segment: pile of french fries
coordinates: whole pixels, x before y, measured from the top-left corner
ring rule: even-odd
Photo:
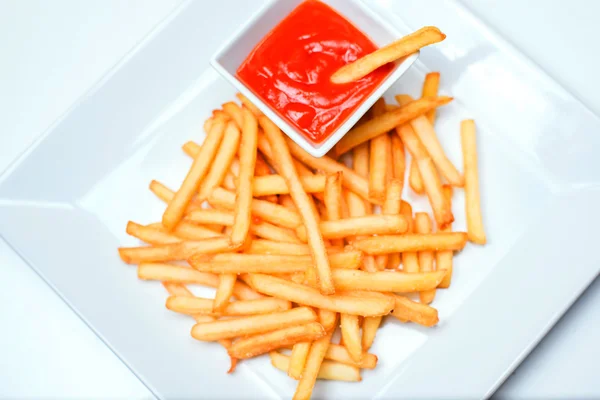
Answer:
[[[191,334],[197,340],[219,342],[227,351],[232,361],[230,373],[238,361],[268,353],[274,366],[299,381],[294,399],[309,399],[317,379],[361,381],[360,369],[373,369],[378,357],[369,351],[384,316],[428,327],[438,324],[438,311],[430,305],[438,290],[450,287],[454,252],[462,250],[468,240],[481,245],[486,242],[480,210],[474,121],[462,121],[461,131],[464,162],[462,175],[446,156],[434,130],[435,110],[453,99],[438,95],[439,73],[429,73],[426,78],[421,99],[399,94],[395,106],[380,99],[365,118],[338,143],[329,156],[314,158],[290,140],[244,96],[237,94],[241,104],[230,102],[215,110],[204,126],[207,136],[202,144],[187,142],[182,148],[194,162],[177,192],[154,180],[150,185],[151,191],[167,205],[161,222],[145,225],[129,222],[126,231],[149,245],[118,249],[124,262],[138,265],[138,278],[162,282],[169,294],[165,307],[195,319]],[[406,168],[405,147],[413,158],[408,172],[410,189],[428,197],[433,216],[423,212],[413,213],[411,205],[402,198]],[[464,186],[468,232],[452,232],[452,190]],[[192,284],[216,288],[215,298],[196,298],[185,286]],[[332,336],[339,327],[342,342],[332,344]]]

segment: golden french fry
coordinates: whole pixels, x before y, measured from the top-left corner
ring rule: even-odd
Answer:
[[[259,131],[258,142],[258,147],[261,152],[268,160],[271,165],[275,165],[275,161],[273,157],[273,153],[271,149],[271,146],[263,131]],[[313,172],[299,160],[293,159],[293,162],[299,176],[309,176],[313,175]]]
[[[156,229],[152,227],[144,226],[136,223],[132,221],[129,221],[126,228],[126,232],[130,235],[142,240],[147,243],[156,245],[160,244],[164,244],[181,242],[181,239],[176,236],[166,232]]]
[[[424,326],[430,327],[435,325],[439,322],[437,310],[425,304],[415,302],[403,296],[398,295],[394,295],[395,301],[395,307],[391,314],[393,316],[397,318],[403,322],[408,321],[414,322]]]
[[[252,202],[252,187],[256,162],[257,146],[258,124],[256,119],[250,110],[244,107],[241,111],[243,128],[242,137],[240,148],[240,172],[236,191],[235,212],[235,217],[231,235],[230,237],[232,244],[241,246],[246,242],[251,222]]]
[[[400,215],[401,203],[401,194],[402,190],[401,181],[393,179],[388,182],[388,185],[384,204],[382,208],[383,214],[388,215]],[[375,257],[375,260],[378,270],[384,270],[388,263],[388,255],[380,255]],[[408,230],[408,221],[407,226],[405,231]],[[403,219],[407,219],[404,216]]]
[[[336,380],[340,381],[353,382],[361,381],[360,370],[356,367],[346,364],[333,361],[323,361],[320,366],[316,379]],[[291,359],[287,356],[275,351],[269,353],[272,365],[279,370],[286,372],[289,370]]]
[[[215,188],[221,185],[238,150],[240,139],[240,132],[235,124],[227,124],[222,141],[214,159],[211,164],[210,169],[200,186],[198,199],[201,201],[205,201]]]
[[[373,354],[364,352],[362,355],[361,361],[358,363],[353,360],[345,347],[341,345],[334,344],[330,344],[324,359],[339,362],[345,364],[354,366],[359,368],[372,369],[376,367],[378,360],[377,356]],[[378,318],[377,316],[372,318]]]
[[[280,348],[305,341],[313,341],[323,337],[326,333],[323,327],[318,322],[312,322],[307,324],[280,329],[270,332],[242,338],[233,343],[228,350],[229,356],[239,359],[251,358],[271,351]]]
[[[285,299],[296,303],[327,310],[337,312],[355,315],[370,316],[384,315],[388,314],[393,307],[393,300],[385,298],[360,298],[343,295],[334,295],[326,296],[319,293],[319,291],[310,287],[271,276],[260,274],[252,274],[245,276],[246,282],[259,292],[279,298]]]
[[[374,118],[352,129],[338,142],[334,148],[334,153],[338,156],[345,153],[358,145],[393,129],[436,107],[442,106],[452,101],[451,97],[442,96],[420,99],[413,101],[396,109]]]
[[[185,221],[181,221],[173,230],[172,233],[176,236],[181,238],[185,240],[200,240],[212,238],[222,238],[223,234],[220,233],[208,228],[200,226]]]
[[[164,226],[169,230],[173,229],[182,218],[188,205],[202,182],[216,154],[218,147],[222,140],[227,125],[234,123],[232,122],[226,122],[219,118],[215,118],[211,126],[211,129],[206,138],[199,153],[196,157],[180,188],[169,203],[163,215],[162,221]]]
[[[440,72],[432,72],[427,74],[426,75],[422,90],[422,97],[426,97],[437,96],[439,87],[440,76]],[[432,109],[425,114],[432,125],[435,121],[436,110]]]
[[[221,274],[219,278],[219,282],[213,303],[213,311],[220,311],[227,306],[231,297],[232,297],[235,284],[237,280],[237,274]]]
[[[320,322],[328,332],[334,330],[336,327],[338,314],[335,312],[323,309],[319,309],[318,312],[319,320]]]
[[[402,141],[398,135],[391,134],[390,137],[391,141],[392,155],[393,174],[395,179],[400,181],[400,185],[403,189],[404,185],[406,166],[406,162],[404,145]]]
[[[365,76],[386,64],[397,60],[416,52],[423,47],[443,41],[447,36],[436,27],[432,26],[426,26],[385,46],[346,65],[335,72],[331,77],[332,83],[342,84],[355,81]]]
[[[284,311],[291,309],[291,302],[275,298],[266,297],[252,300],[240,300],[232,302],[228,302],[220,311],[213,310],[213,300],[204,298],[176,295],[168,298],[166,302],[166,308],[172,311],[185,314],[197,314],[213,316],[241,316],[265,314]]]
[[[185,260],[193,255],[197,253],[215,253],[225,251],[231,251],[235,250],[227,237],[217,237],[213,238],[204,239],[193,241],[185,241],[154,246],[132,247],[123,247],[119,248],[119,254],[122,260],[129,264],[138,264],[141,262],[159,262]]]
[[[250,102],[250,101],[247,97],[240,93],[237,93],[236,96],[242,103],[245,107],[249,109],[257,118],[263,114],[254,104]]]
[[[219,283],[219,277],[214,274],[200,272],[192,268],[176,265],[156,263],[142,263],[137,267],[138,278],[144,280],[154,280],[166,282],[197,284],[216,288]],[[249,300],[261,298],[263,297],[245,284],[239,281],[235,283],[233,293],[235,297],[241,300]]]
[[[243,123],[243,118],[241,109],[239,105],[231,101],[232,102],[227,102],[222,105],[223,110],[236,124],[239,129],[242,129]]]
[[[401,253],[402,255],[403,272],[412,273],[419,272],[418,253],[413,251],[406,251]],[[414,223],[412,215],[412,207],[407,203],[403,202],[401,206],[401,212],[405,217],[411,221],[410,227],[408,233],[414,233]]]
[[[384,203],[387,177],[386,175],[388,166],[392,163],[388,158],[391,148],[391,144],[387,134],[382,134],[371,139],[370,144],[370,154],[369,158],[370,162],[369,171],[369,197],[380,203]],[[381,97],[373,106],[371,111],[374,118],[378,117],[386,113],[385,104],[385,100]]]
[[[476,132],[474,120],[464,120],[461,124],[461,137],[463,153],[463,159],[465,175],[465,189],[466,211],[468,236],[470,241],[477,244],[486,244],[486,239],[482,219],[480,200],[476,138]]]
[[[409,172],[409,184],[412,190],[417,194],[424,194],[424,187],[422,178],[418,166],[416,158],[412,158],[410,163]]]
[[[253,195],[257,197],[278,194],[289,194],[289,189],[283,178],[278,175],[266,175],[254,179],[252,191]],[[300,181],[304,189],[308,193],[316,193],[324,191],[326,178],[324,175],[312,175],[300,176]]]
[[[175,194],[174,192],[161,183],[155,180],[152,180],[149,186],[150,190],[160,199],[168,203],[171,201]],[[187,211],[199,208],[202,206],[201,202],[194,198],[192,198],[186,210]]]
[[[303,242],[296,236],[295,232],[289,229],[280,227],[263,221],[259,222],[255,222],[250,225],[250,233],[262,238],[280,242],[285,242],[295,244],[303,244]]]
[[[297,272],[303,272],[314,265],[311,255],[276,255],[254,254],[224,253],[218,254],[213,257],[192,257],[188,261],[191,265],[199,271],[217,273],[262,273],[287,274]],[[347,268],[356,269],[362,264],[362,253],[358,251],[345,251],[336,253],[328,254],[327,256],[333,268]]]
[[[357,270],[347,270],[335,269],[332,273],[336,289],[344,291],[347,290],[363,290],[381,292],[399,292],[404,293],[417,292],[430,289],[437,287],[445,275],[445,271],[437,271],[418,273],[409,273],[393,271],[380,271],[371,273]]]
[[[290,310],[267,314],[242,317],[235,319],[221,320],[194,325],[191,332],[192,335],[195,339],[203,341],[215,341],[221,339],[226,339],[245,336],[267,332],[274,330],[297,325],[304,324],[316,321],[317,317],[314,311],[307,307],[299,307]]]
[[[323,221],[318,225],[323,237],[327,239],[334,239],[357,235],[392,234],[404,233],[407,229],[408,225],[404,216],[398,215],[367,215],[362,217],[352,217],[335,221]],[[301,226],[296,229],[297,236],[302,240],[306,240],[306,232],[305,227]]]
[[[251,214],[273,224],[289,228],[294,228],[300,225],[302,221],[299,214],[291,211],[282,206],[263,200],[253,199],[251,203]],[[232,211],[235,207],[235,194],[222,188],[216,188],[208,198],[208,202],[215,207],[221,207]]]
[[[297,159],[315,169],[323,171],[327,173],[334,173],[340,171],[343,173],[342,177],[344,186],[364,199],[369,201],[368,190],[368,181],[364,178],[360,176],[353,170],[327,156],[317,158],[310,155],[294,143],[288,140],[288,144],[291,154]]]
[[[407,125],[396,128],[396,133],[400,136],[411,154],[416,161],[419,169],[428,198],[432,207],[437,224],[442,228],[448,224],[452,223],[454,219],[450,205],[448,201],[443,194],[441,181],[430,157],[411,127]]]
[[[312,344],[309,352],[303,374],[297,386],[296,391],[293,397],[293,400],[309,400],[311,397],[313,388],[317,378],[326,353],[330,343],[333,330],[325,336],[319,339]]]
[[[362,349],[360,331],[357,315],[341,314],[340,324],[343,341],[346,348],[350,356],[356,363],[360,363],[362,359]]]
[[[304,244],[288,243],[276,241],[259,239],[254,239],[245,251],[248,254],[262,254],[285,255],[310,255],[310,249],[308,245]],[[331,246],[327,248],[328,254],[344,251],[343,247],[339,246]]]
[[[327,294],[332,294],[335,290],[331,281],[331,272],[328,258],[325,249],[325,245],[320,231],[316,214],[311,206],[309,198],[303,188],[292,160],[292,157],[282,133],[277,126],[266,117],[260,117],[260,123],[268,139],[272,149],[276,167],[285,180],[290,190],[290,194],[297,208],[306,229],[308,242],[311,249],[315,267],[318,277],[318,282],[321,292]]]
[[[376,335],[377,330],[378,330],[382,320],[382,316],[377,316],[375,317],[365,317],[363,322],[362,331],[362,350],[366,352],[369,350],[372,345]]]
[[[374,237],[358,240],[353,243],[354,247],[368,254],[388,254],[394,252],[419,251],[428,250],[436,251],[443,250],[461,250],[465,246],[467,239],[467,234],[463,232],[438,232],[440,233],[423,234],[387,235]]]
[[[417,233],[422,234],[428,234],[432,232],[432,227],[431,220],[427,213],[420,212],[415,214],[415,228]],[[418,252],[420,272],[429,272],[434,270],[434,252],[428,250]],[[430,304],[435,297],[436,292],[435,289],[430,289],[419,293],[421,303],[426,304]]]
[[[311,342],[305,342],[307,341],[294,344],[291,355],[289,359],[289,364],[287,372],[290,377],[297,380],[301,378],[311,345]],[[325,334],[325,329],[323,329],[323,333]]]
[[[342,193],[342,172],[338,172],[334,174],[329,174],[326,178],[326,182],[324,194],[324,199],[326,211],[326,220],[331,221],[335,221],[341,219],[342,209],[341,205]],[[338,239],[331,242],[334,245],[343,245],[343,239]]]
[[[200,209],[191,211],[185,216],[184,221],[191,222],[195,224],[213,224],[225,226],[232,226],[234,222],[234,215],[232,212],[214,209]]]
[[[437,251],[436,254],[436,266],[438,270],[446,270],[447,272],[444,278],[438,287],[441,288],[448,288],[451,282],[453,267],[453,251]],[[445,196],[451,203],[452,193],[452,187],[449,185],[444,185],[443,190]],[[439,231],[446,232],[451,232],[451,226],[449,225]]]

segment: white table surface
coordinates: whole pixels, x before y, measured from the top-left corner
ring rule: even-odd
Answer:
[[[2,0],[0,4],[0,46],[3,56],[0,65],[0,112],[2,123],[0,134],[0,172],[41,133],[62,114],[92,85],[155,25],[182,0],[115,0],[91,1],[69,0]],[[0,315],[3,319],[0,334],[0,398],[72,398],[139,399],[151,397],[150,393],[137,379],[32,270],[0,239]],[[593,29],[600,11],[600,2],[581,0],[463,0],[469,7],[494,27],[597,113],[600,112],[600,54]],[[600,383],[597,379],[600,329],[600,279],[597,279],[496,394],[501,398],[600,398]]]

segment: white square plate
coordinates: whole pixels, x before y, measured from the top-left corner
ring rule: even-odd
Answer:
[[[600,119],[458,4],[450,0],[407,0],[400,2],[380,0],[372,4],[383,16],[408,29],[437,24],[449,37],[443,44],[425,50],[411,69],[389,92],[418,94],[425,71],[442,71],[442,92],[457,99],[440,111],[436,127],[451,159],[460,166],[459,120],[473,116],[478,124],[483,209],[489,244],[484,247],[470,246],[456,258],[452,288],[439,292],[434,305],[439,309],[441,323],[433,330],[387,322],[379,333],[372,351],[380,356],[377,370],[364,372],[362,383],[319,382],[315,394],[321,398],[486,398],[529,351],[599,272],[600,260],[593,231],[600,223],[600,168],[596,153],[600,145]],[[120,262],[116,249],[119,245],[137,243],[123,232],[128,219],[143,223],[158,221],[164,206],[146,190],[151,178],[176,188],[190,164],[179,147],[188,139],[202,141],[201,124],[212,109],[233,97],[234,90],[206,66],[214,48],[261,5],[240,0],[234,4],[217,4],[208,11],[206,2],[189,2],[181,7],[87,94],[0,178],[0,231],[7,242],[32,266],[157,396],[164,398],[291,398],[296,383],[270,366],[267,356],[241,363],[233,376],[227,375],[228,360],[221,347],[195,341],[188,335],[193,322],[164,308],[166,293],[158,283],[137,281],[135,269]],[[456,229],[464,229],[463,199],[459,192],[455,197]]]

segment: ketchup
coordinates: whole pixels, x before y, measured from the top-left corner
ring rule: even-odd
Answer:
[[[392,64],[385,65],[360,80],[346,84],[333,84],[330,80],[331,75],[341,67],[359,58],[376,50],[377,46],[365,35],[347,20],[327,5],[317,0],[305,0],[274,28],[252,51],[236,72],[240,80],[281,116],[297,128],[310,140],[315,143],[320,143],[336,130],[385,78],[393,68]]]

